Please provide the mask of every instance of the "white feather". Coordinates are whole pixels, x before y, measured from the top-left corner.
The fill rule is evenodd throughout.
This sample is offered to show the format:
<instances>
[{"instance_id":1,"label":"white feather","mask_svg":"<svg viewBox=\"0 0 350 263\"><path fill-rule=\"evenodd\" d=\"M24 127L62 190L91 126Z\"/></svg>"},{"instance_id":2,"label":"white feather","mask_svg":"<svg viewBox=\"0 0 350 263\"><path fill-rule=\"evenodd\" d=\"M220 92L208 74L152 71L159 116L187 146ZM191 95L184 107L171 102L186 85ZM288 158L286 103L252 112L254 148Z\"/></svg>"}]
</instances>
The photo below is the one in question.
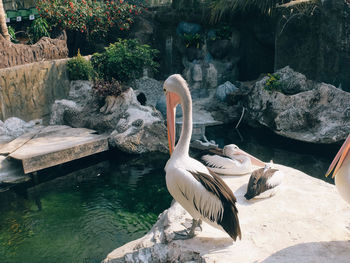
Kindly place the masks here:
<instances>
[{"instance_id":1,"label":"white feather","mask_svg":"<svg viewBox=\"0 0 350 263\"><path fill-rule=\"evenodd\" d=\"M251 161L248 157L240 155L239 158L240 156L241 162L240 160L226 157L222 157L217 155L205 155L201 158L206 162L206 164L211 167L207 167L214 172L221 174L232 175L238 175L250 173L252 169L251 166Z\"/></svg>"}]
</instances>

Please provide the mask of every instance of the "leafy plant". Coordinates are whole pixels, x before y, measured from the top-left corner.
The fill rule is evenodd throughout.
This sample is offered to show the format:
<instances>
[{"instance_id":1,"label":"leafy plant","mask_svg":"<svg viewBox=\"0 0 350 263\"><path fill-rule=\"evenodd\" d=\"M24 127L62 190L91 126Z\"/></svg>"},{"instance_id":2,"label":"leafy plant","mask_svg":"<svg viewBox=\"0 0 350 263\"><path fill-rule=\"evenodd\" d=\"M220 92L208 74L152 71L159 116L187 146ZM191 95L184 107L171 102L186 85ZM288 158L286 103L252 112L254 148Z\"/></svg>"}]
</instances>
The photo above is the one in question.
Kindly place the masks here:
<instances>
[{"instance_id":1,"label":"leafy plant","mask_svg":"<svg viewBox=\"0 0 350 263\"><path fill-rule=\"evenodd\" d=\"M266 82L265 83L264 89L268 91L275 91L282 92L282 85L280 81L280 77L277 73L273 74L268 73L268 78Z\"/></svg>"},{"instance_id":2,"label":"leafy plant","mask_svg":"<svg viewBox=\"0 0 350 263\"><path fill-rule=\"evenodd\" d=\"M11 42L16 43L18 43L18 40L16 38L15 31L13 27L9 26L8 27L8 34L9 32Z\"/></svg>"},{"instance_id":3,"label":"leafy plant","mask_svg":"<svg viewBox=\"0 0 350 263\"><path fill-rule=\"evenodd\" d=\"M49 26L47 22L44 18L38 18L34 20L32 24L28 29L28 34L30 38L30 42L35 43L41 38L44 37L50 37L49 30Z\"/></svg>"},{"instance_id":4,"label":"leafy plant","mask_svg":"<svg viewBox=\"0 0 350 263\"><path fill-rule=\"evenodd\" d=\"M107 81L102 79L97 79L94 81L93 90L94 94L101 98L104 98L108 96L119 96L125 89L125 88L121 83L114 79L111 79L111 81Z\"/></svg>"},{"instance_id":5,"label":"leafy plant","mask_svg":"<svg viewBox=\"0 0 350 263\"><path fill-rule=\"evenodd\" d=\"M250 10L254 9L266 14L270 14L277 4L283 2L283 0L211 0L210 6L211 12L211 18L212 22L217 22L222 18L224 14L229 12L244 11Z\"/></svg>"},{"instance_id":6,"label":"leafy plant","mask_svg":"<svg viewBox=\"0 0 350 263\"><path fill-rule=\"evenodd\" d=\"M109 81L114 78L121 82L125 83L135 78L138 78L142 76L143 70L146 67L154 71L158 68L158 64L154 60L154 59L159 50L151 49L149 45L141 45L137 39L118 39L118 41L106 48L104 53L94 53L91 59L92 65L99 77Z\"/></svg>"},{"instance_id":7,"label":"leafy plant","mask_svg":"<svg viewBox=\"0 0 350 263\"><path fill-rule=\"evenodd\" d=\"M193 47L198 48L196 49L200 48L201 44L203 44L203 40L202 36L198 33L194 34L188 34L184 33L183 36L183 37L185 44L186 48Z\"/></svg>"},{"instance_id":8,"label":"leafy plant","mask_svg":"<svg viewBox=\"0 0 350 263\"><path fill-rule=\"evenodd\" d=\"M94 72L93 68L90 62L83 57L80 53L79 50L77 56L71 59L67 62L67 69L70 81L71 80L88 80L92 79Z\"/></svg>"}]
</instances>

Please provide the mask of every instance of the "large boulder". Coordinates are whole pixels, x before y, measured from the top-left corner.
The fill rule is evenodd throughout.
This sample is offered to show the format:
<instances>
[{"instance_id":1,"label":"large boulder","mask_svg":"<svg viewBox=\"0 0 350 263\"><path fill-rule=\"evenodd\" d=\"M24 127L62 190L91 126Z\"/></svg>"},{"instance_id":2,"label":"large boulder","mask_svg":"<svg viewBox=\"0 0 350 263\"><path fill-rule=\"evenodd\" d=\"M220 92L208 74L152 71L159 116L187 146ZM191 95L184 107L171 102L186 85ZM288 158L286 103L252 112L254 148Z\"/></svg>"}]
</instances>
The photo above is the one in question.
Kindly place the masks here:
<instances>
[{"instance_id":1,"label":"large boulder","mask_svg":"<svg viewBox=\"0 0 350 263\"><path fill-rule=\"evenodd\" d=\"M105 133L110 134L109 139L110 146L129 153L142 153L156 151L167 152L167 134L164 120L159 112L152 106L142 106L139 102L133 89L129 88L119 96L107 96L102 104L98 98L92 95L92 82L80 81L77 82L72 82L68 100L62 100L56 101L52 108L50 124L62 124L69 125L73 127L81 127L93 129L101 133Z\"/></svg>"},{"instance_id":2,"label":"large boulder","mask_svg":"<svg viewBox=\"0 0 350 263\"><path fill-rule=\"evenodd\" d=\"M235 242L225 233L206 224L202 223L202 230L193 238L185 241L174 239L174 231L180 231L184 229L183 224L191 223L191 216L176 202L167 210L162 213L153 227L144 237L128 243L108 254L103 263L164 262L237 262L243 263L260 262L270 263L287 262L315 262L324 263L333 262L344 263L349 261L350 255L350 227L349 223L350 211L348 204L342 200L334 186L323 181L309 176L297 170L281 165L275 167L286 174L285 178L280 192L271 198L247 201L244 197L247 187L249 176L229 177L223 178L234 193L237 199L238 214L242 233L242 239Z\"/></svg>"},{"instance_id":3,"label":"large boulder","mask_svg":"<svg viewBox=\"0 0 350 263\"><path fill-rule=\"evenodd\" d=\"M336 143L342 141L348 136L350 129L350 93L337 88L329 84L306 81L304 75L294 72L290 67L279 70L274 74L280 77L279 84L280 90L270 90L266 87L270 77L266 76L255 84L247 98L248 116L251 122L255 122L268 127L276 133L297 140L315 143Z\"/></svg>"}]
</instances>

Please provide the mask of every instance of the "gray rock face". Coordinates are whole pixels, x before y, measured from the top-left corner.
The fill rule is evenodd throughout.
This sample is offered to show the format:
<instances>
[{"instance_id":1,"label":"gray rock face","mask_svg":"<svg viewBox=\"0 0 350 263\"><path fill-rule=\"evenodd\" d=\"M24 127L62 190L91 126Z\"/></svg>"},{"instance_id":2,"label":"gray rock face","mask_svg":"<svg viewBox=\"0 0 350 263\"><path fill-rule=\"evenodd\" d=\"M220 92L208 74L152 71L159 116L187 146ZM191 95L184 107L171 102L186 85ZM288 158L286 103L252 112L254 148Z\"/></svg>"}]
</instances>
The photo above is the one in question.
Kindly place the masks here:
<instances>
[{"instance_id":1,"label":"gray rock face","mask_svg":"<svg viewBox=\"0 0 350 263\"><path fill-rule=\"evenodd\" d=\"M165 97L162 91L162 82L156 80L151 78L145 77L143 77L143 78L135 80L131 85L135 91L136 90L137 90L144 93L146 97L146 105L149 105L156 106L156 105L158 101L161 97Z\"/></svg>"},{"instance_id":2,"label":"gray rock face","mask_svg":"<svg viewBox=\"0 0 350 263\"><path fill-rule=\"evenodd\" d=\"M87 82L76 82L71 85L70 100L64 100L56 101L52 108L50 124L65 124L74 127L82 127L96 130L101 133L110 133L109 141L110 147L115 147L123 151L130 153L142 153L156 151L167 152L167 134L163 119L161 115L154 107L144 106L140 105L132 88L130 88L117 97L111 96L106 97L105 103L102 107L98 100L91 95L91 83ZM161 93L162 89L157 90ZM153 83L155 81L147 81Z\"/></svg>"},{"instance_id":3,"label":"gray rock face","mask_svg":"<svg viewBox=\"0 0 350 263\"><path fill-rule=\"evenodd\" d=\"M5 120L6 121L2 123L2 126L0 123L0 134L2 133L7 136L13 139L27 132L37 125L41 125L43 120L39 119L26 122L16 117L12 117Z\"/></svg>"},{"instance_id":4,"label":"gray rock face","mask_svg":"<svg viewBox=\"0 0 350 263\"><path fill-rule=\"evenodd\" d=\"M348 0L324 0L322 1L310 1L301 8L296 8L292 5L287 5L283 8L278 8L279 13L275 44L275 69L289 65L295 70L304 74L310 79L320 82L324 82L329 83L337 87L341 86L345 91L350 91L350 41L349 37L350 33L350 4Z\"/></svg>"},{"instance_id":5,"label":"gray rock face","mask_svg":"<svg viewBox=\"0 0 350 263\"><path fill-rule=\"evenodd\" d=\"M264 88L269 77L266 77L256 83L247 99L248 114L250 119L270 128L276 133L293 139L315 143L335 143L345 139L349 133L350 129L350 93L341 90L331 85L323 83L318 83L311 81L307 81L303 75L295 73L289 68L285 68L276 72L281 77L282 91L286 89L282 83L287 82L287 91L293 95L284 94L276 91L268 91ZM289 80L293 75L298 77L291 82Z\"/></svg>"},{"instance_id":6,"label":"gray rock face","mask_svg":"<svg viewBox=\"0 0 350 263\"><path fill-rule=\"evenodd\" d=\"M224 84L220 85L219 86L216 90L215 97L221 101L226 101L227 97L227 95L232 93L238 90L238 89L235 85L228 81L227 80Z\"/></svg>"}]
</instances>

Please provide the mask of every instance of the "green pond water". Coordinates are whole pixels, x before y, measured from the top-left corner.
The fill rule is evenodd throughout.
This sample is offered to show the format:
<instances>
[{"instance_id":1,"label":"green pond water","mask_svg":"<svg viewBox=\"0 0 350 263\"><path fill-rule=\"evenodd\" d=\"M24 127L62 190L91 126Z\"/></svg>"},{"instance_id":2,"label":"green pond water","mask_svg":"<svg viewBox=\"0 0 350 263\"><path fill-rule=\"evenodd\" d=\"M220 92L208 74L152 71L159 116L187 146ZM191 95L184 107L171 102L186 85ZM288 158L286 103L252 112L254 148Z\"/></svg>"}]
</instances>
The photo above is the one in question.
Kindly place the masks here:
<instances>
[{"instance_id":1,"label":"green pond water","mask_svg":"<svg viewBox=\"0 0 350 263\"><path fill-rule=\"evenodd\" d=\"M169 156L165 154L150 154L139 156L127 156L121 153L111 152L60 166L38 173L37 181L0 194L0 263L56 263L60 262L89 263L100 262L112 250L147 233L156 221L159 214L169 207L172 199L166 190L164 167ZM239 131L235 130L232 124L207 128L207 138L215 140L221 147L231 142L266 162L272 159L277 163L287 165L298 169L318 178L325 179L324 175L339 146L315 145L295 142L274 135L266 130L241 127ZM199 158L199 152L192 152Z\"/></svg>"}]
</instances>

